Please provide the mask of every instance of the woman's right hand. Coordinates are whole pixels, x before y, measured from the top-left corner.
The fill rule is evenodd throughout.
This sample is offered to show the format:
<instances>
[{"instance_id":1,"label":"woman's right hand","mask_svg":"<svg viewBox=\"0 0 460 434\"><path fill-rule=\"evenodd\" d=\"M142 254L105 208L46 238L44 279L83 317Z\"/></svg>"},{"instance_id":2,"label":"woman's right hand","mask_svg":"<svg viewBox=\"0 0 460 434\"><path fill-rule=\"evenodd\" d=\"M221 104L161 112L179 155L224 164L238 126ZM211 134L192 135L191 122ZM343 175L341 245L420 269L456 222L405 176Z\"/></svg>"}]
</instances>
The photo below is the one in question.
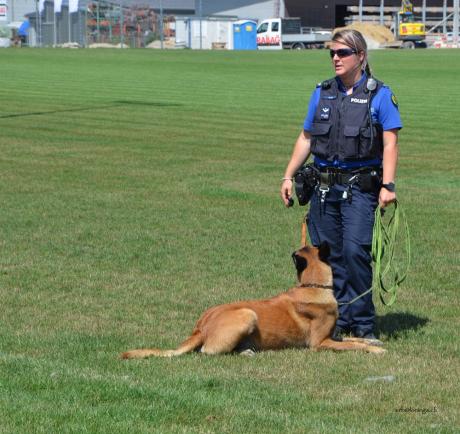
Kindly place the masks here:
<instances>
[{"instance_id":1,"label":"woman's right hand","mask_svg":"<svg viewBox=\"0 0 460 434\"><path fill-rule=\"evenodd\" d=\"M293 190L293 179L288 176L295 174L296 172L308 158L310 151L310 134L308 131L302 130L297 138L291 158L285 171L280 193L282 199L286 207L292 206L294 202L292 198Z\"/></svg>"},{"instance_id":2,"label":"woman's right hand","mask_svg":"<svg viewBox=\"0 0 460 434\"><path fill-rule=\"evenodd\" d=\"M288 178L283 180L283 182L281 186L281 192L280 190L281 197L286 207L290 207L290 200L289 200L292 196L292 192L293 180Z\"/></svg>"}]
</instances>

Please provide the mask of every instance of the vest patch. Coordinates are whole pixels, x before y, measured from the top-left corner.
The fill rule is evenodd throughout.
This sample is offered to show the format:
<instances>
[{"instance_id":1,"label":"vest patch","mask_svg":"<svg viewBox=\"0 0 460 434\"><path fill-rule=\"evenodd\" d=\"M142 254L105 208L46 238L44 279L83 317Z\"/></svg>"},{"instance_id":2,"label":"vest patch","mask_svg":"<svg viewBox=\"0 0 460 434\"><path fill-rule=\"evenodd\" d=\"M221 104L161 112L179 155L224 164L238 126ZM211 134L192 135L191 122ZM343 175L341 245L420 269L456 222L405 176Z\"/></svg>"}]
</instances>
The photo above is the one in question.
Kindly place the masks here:
<instances>
[{"instance_id":1,"label":"vest patch","mask_svg":"<svg viewBox=\"0 0 460 434\"><path fill-rule=\"evenodd\" d=\"M323 107L321 108L321 112L320 114L321 120L329 120L330 114L330 107Z\"/></svg>"},{"instance_id":2,"label":"vest patch","mask_svg":"<svg viewBox=\"0 0 460 434\"><path fill-rule=\"evenodd\" d=\"M368 102L368 99L351 98L351 102L354 103L364 104Z\"/></svg>"}]
</instances>

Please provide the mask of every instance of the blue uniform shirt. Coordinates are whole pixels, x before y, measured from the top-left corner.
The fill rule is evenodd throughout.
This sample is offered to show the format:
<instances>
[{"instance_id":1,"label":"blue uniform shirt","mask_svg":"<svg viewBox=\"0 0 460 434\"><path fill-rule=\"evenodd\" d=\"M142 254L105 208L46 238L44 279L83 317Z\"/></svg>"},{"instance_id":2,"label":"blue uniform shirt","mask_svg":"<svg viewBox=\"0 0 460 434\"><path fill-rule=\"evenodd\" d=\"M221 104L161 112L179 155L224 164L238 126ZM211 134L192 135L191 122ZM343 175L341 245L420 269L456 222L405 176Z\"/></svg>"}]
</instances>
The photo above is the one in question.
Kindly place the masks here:
<instances>
[{"instance_id":1,"label":"blue uniform shirt","mask_svg":"<svg viewBox=\"0 0 460 434\"><path fill-rule=\"evenodd\" d=\"M384 131L403 128L396 100L389 87L384 85L380 89L374 96L371 102L371 108L372 121L381 125ZM304 122L304 130L310 132L317 106L319 102L321 86L318 86L313 92L309 103L308 112ZM357 168L365 166L377 166L381 164L381 160L377 159L372 161L348 162L343 162L336 160L332 163L333 167L337 167L343 169L348 169ZM331 166L331 163L316 157L315 158L315 164L321 167ZM346 90L340 79L336 77L339 89L342 93L346 94ZM361 78L354 86L353 90L368 78L364 72Z\"/></svg>"}]
</instances>

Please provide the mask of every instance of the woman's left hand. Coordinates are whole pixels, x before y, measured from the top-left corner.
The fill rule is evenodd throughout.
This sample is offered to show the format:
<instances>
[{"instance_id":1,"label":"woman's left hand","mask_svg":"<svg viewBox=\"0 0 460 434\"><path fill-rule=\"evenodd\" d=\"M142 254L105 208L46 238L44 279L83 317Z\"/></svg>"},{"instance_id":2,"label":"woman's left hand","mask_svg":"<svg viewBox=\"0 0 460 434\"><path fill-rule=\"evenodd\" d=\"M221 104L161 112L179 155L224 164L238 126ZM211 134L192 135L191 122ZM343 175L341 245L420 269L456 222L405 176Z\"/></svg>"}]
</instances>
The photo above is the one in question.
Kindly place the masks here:
<instances>
[{"instance_id":1,"label":"woman's left hand","mask_svg":"<svg viewBox=\"0 0 460 434\"><path fill-rule=\"evenodd\" d=\"M382 209L383 208L392 203L396 201L396 194L397 193L388 191L385 187L380 189L379 200L379 205Z\"/></svg>"}]
</instances>

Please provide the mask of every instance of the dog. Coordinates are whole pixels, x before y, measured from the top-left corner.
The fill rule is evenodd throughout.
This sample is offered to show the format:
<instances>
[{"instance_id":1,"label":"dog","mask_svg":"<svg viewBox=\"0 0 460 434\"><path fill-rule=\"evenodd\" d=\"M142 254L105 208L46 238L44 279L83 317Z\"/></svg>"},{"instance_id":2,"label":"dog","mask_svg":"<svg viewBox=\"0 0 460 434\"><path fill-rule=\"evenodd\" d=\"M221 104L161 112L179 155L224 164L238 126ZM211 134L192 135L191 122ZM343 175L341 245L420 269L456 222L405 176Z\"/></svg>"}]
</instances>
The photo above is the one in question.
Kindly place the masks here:
<instances>
[{"instance_id":1,"label":"dog","mask_svg":"<svg viewBox=\"0 0 460 434\"><path fill-rule=\"evenodd\" d=\"M278 350L288 348L308 348L312 350L333 350L337 351L350 350L379 354L387 351L361 338L345 338L341 341L332 340L332 336L338 316L337 302L332 292L332 272L327 260L329 253L329 247L326 242L317 247L306 245L306 230L304 225L302 231L303 247L292 254L299 284L287 291L269 299L243 301L215 306L205 311L198 320L190 336L175 350L145 349L130 350L121 354L121 359L136 359L154 356L163 357L173 357L196 351L209 355L213 355L236 352L245 355L254 355L256 351L269 350Z\"/></svg>"}]
</instances>

